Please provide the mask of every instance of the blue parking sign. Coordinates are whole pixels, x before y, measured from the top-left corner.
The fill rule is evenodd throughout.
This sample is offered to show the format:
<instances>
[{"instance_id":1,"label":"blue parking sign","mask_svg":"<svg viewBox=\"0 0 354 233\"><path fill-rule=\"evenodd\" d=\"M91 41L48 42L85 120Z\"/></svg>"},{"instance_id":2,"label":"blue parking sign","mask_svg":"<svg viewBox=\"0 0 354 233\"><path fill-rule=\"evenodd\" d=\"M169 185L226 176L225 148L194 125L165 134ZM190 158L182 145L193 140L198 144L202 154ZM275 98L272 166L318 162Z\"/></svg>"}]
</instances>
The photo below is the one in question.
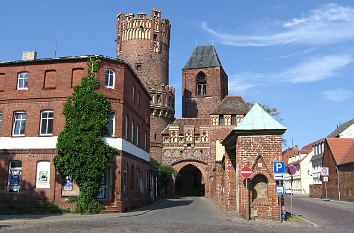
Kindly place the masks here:
<instances>
[{"instance_id":1,"label":"blue parking sign","mask_svg":"<svg viewBox=\"0 0 354 233\"><path fill-rule=\"evenodd\" d=\"M285 173L285 162L283 161L276 161L278 162L273 162L274 173Z\"/></svg>"}]
</instances>

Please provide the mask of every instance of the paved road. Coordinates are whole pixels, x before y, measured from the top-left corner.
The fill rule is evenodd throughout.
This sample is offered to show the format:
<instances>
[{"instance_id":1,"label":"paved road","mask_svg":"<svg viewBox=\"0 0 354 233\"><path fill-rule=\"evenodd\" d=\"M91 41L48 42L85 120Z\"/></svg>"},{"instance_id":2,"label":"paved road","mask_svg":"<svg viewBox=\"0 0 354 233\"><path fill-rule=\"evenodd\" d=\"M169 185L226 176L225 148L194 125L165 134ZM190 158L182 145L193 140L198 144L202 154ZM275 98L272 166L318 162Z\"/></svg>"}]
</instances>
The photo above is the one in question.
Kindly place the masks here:
<instances>
[{"instance_id":1,"label":"paved road","mask_svg":"<svg viewBox=\"0 0 354 233\"><path fill-rule=\"evenodd\" d=\"M315 228L311 225L307 224L300 224L288 223L282 224L266 221L246 221L239 219L230 219L216 209L208 199L197 197L192 197L188 198L173 199L160 202L150 211L139 211L123 214L111 214L88 216L66 215L62 216L36 217L32 220L30 216L23 218L2 217L0 221L0 232L14 232L19 233L24 232L39 233L62 232L73 232L82 233L105 232L109 233L113 232L126 233L140 232L153 233L184 232L200 232L204 233L219 232L225 233L230 232L236 233L263 232L261 233L300 232L319 232L323 233L336 232L340 232L332 229ZM343 230L342 232L353 232Z\"/></svg>"},{"instance_id":2,"label":"paved road","mask_svg":"<svg viewBox=\"0 0 354 233\"><path fill-rule=\"evenodd\" d=\"M303 217L320 226L320 227L342 229L352 229L352 232L354 232L354 203L348 202L332 201L325 201L321 199L304 197L305 196L297 196L293 195L293 213L294 213ZM285 201L286 207L289 212L290 210L290 197L291 196L287 195Z\"/></svg>"}]
</instances>

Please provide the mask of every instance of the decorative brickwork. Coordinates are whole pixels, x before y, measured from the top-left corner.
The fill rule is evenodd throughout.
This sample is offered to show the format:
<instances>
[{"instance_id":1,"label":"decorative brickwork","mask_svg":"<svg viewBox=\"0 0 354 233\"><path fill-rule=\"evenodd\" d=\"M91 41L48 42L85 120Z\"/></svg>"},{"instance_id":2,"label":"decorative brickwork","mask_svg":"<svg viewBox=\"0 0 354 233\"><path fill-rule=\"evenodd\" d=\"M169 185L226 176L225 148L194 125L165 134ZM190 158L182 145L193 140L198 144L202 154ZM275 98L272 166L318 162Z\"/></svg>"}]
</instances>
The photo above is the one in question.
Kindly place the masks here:
<instances>
[{"instance_id":1,"label":"decorative brickwork","mask_svg":"<svg viewBox=\"0 0 354 233\"><path fill-rule=\"evenodd\" d=\"M145 86L149 91L151 97L150 104L150 111L151 115L150 122L150 155L160 162L162 158L162 142L161 133L164 129L174 118L174 97L175 91L173 87L168 86L169 81L168 76L170 36L170 22L166 19L161 19L161 11L153 9L149 18L145 13L140 13L136 16L133 14L126 14L120 13L117 17L117 43L116 48L117 56L128 63L138 75L143 82Z\"/></svg>"}]
</instances>

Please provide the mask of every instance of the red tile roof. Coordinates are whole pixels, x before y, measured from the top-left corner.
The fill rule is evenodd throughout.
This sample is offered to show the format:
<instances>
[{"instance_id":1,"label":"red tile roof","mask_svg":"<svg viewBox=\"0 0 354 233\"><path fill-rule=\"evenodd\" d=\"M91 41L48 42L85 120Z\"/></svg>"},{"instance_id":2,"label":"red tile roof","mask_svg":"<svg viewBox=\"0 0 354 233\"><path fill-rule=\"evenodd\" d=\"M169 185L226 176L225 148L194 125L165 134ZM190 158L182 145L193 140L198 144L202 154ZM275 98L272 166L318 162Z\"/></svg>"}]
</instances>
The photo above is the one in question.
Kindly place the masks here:
<instances>
[{"instance_id":1,"label":"red tile roof","mask_svg":"<svg viewBox=\"0 0 354 233\"><path fill-rule=\"evenodd\" d=\"M317 143L322 141L324 139L320 139L318 140L317 140L311 143L306 145L301 148L301 153L303 154L307 154L311 152L312 150L313 145L317 144Z\"/></svg>"},{"instance_id":2,"label":"red tile roof","mask_svg":"<svg viewBox=\"0 0 354 233\"><path fill-rule=\"evenodd\" d=\"M282 153L283 161L285 161L285 164L288 165L288 159L291 157L299 154L299 150L297 145L294 146L296 147L290 148L290 147L284 151Z\"/></svg>"},{"instance_id":3,"label":"red tile roof","mask_svg":"<svg viewBox=\"0 0 354 233\"><path fill-rule=\"evenodd\" d=\"M333 156L337 164L337 165L341 165L354 162L354 139L352 138L327 138L326 140L329 146Z\"/></svg>"}]
</instances>

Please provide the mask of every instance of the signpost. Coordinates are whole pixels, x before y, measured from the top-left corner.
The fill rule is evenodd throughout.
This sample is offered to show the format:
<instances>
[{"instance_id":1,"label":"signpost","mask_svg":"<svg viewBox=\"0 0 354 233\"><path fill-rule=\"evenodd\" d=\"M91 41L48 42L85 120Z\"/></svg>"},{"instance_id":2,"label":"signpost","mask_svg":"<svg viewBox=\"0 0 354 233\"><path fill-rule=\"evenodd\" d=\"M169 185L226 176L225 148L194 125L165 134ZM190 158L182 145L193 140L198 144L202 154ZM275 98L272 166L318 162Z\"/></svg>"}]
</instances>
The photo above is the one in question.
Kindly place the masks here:
<instances>
[{"instance_id":1,"label":"signpost","mask_svg":"<svg viewBox=\"0 0 354 233\"><path fill-rule=\"evenodd\" d=\"M290 207L291 217L293 213L292 214L293 210L292 212L293 200L293 191L292 187L293 179L293 175L295 175L297 171L297 170L296 166L292 165L289 165L287 168L288 173L291 175L291 184L290 203L291 201L290 205L291 203Z\"/></svg>"},{"instance_id":2,"label":"signpost","mask_svg":"<svg viewBox=\"0 0 354 233\"><path fill-rule=\"evenodd\" d=\"M283 189L283 193L279 193L278 200L279 203L281 207L280 210L280 221L282 222L285 215L285 211L283 203L284 196L283 198L284 190L283 181L285 178L285 162L283 161L274 161L273 164L274 180L279 182L279 184L276 188L276 191L278 195L278 190L281 191L279 190Z\"/></svg>"},{"instance_id":3,"label":"signpost","mask_svg":"<svg viewBox=\"0 0 354 233\"><path fill-rule=\"evenodd\" d=\"M248 179L252 174L252 170L251 167L247 166L244 166L241 170L240 172L241 176L245 178L246 194L246 217L248 221L250 218L250 209L249 196Z\"/></svg>"},{"instance_id":4,"label":"signpost","mask_svg":"<svg viewBox=\"0 0 354 233\"><path fill-rule=\"evenodd\" d=\"M325 196L326 194L325 200L328 200L328 198L327 185L329 173L329 168L327 167L322 167L321 170L322 181L324 182L325 186Z\"/></svg>"}]
</instances>

